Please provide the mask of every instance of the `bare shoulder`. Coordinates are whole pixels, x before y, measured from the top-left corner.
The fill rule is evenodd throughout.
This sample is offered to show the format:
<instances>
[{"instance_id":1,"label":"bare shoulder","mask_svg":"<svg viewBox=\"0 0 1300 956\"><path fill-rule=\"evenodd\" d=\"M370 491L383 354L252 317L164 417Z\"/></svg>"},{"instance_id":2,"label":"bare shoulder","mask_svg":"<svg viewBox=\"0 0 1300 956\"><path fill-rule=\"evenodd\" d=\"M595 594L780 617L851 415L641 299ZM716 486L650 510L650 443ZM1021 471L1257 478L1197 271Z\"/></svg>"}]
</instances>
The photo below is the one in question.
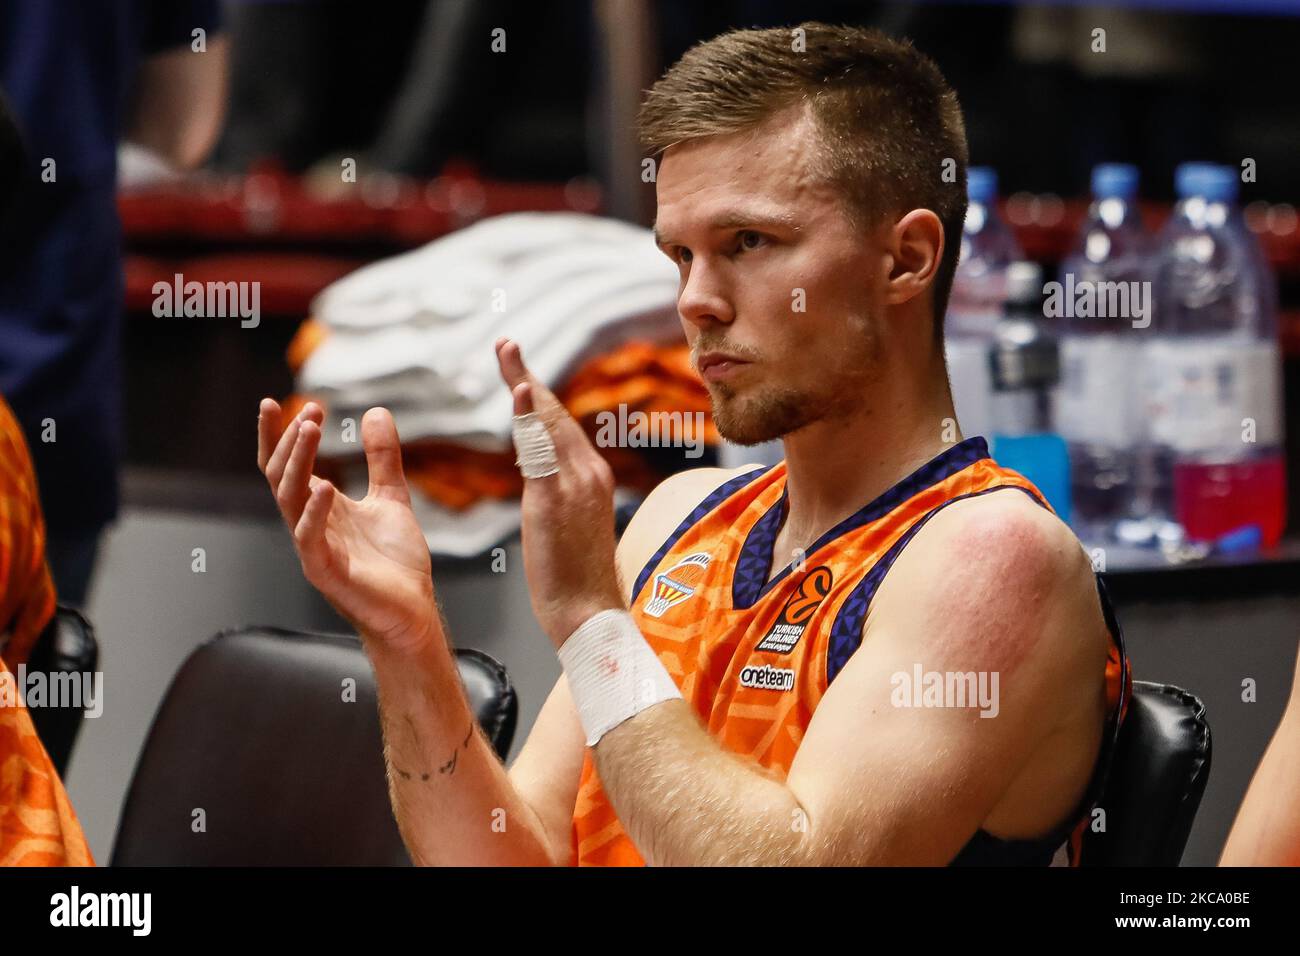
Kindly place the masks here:
<instances>
[{"instance_id":1,"label":"bare shoulder","mask_svg":"<svg viewBox=\"0 0 1300 956\"><path fill-rule=\"evenodd\" d=\"M969 579L1009 584L1018 583L1030 588L1067 580L1092 585L1092 566L1083 546L1071 529L1060 518L1017 489L1009 488L956 501L935 513L904 552L913 551L913 556ZM1017 575L1014 582L1000 577L1008 572Z\"/></svg>"},{"instance_id":2,"label":"bare shoulder","mask_svg":"<svg viewBox=\"0 0 1300 956\"><path fill-rule=\"evenodd\" d=\"M1107 652L1103 619L1091 562L1080 541L1063 521L1020 491L1011 488L963 499L941 508L917 533L886 576L873 603L873 615L901 615L922 626L966 633L970 639L1010 655L1003 665L1034 658L1063 673L1094 666Z\"/></svg>"},{"instance_id":3,"label":"bare shoulder","mask_svg":"<svg viewBox=\"0 0 1300 956\"><path fill-rule=\"evenodd\" d=\"M758 469L753 464L732 469L712 468L690 469L671 475L653 489L638 508L620 539L617 552L617 563L627 594L645 564L684 518L713 491L731 478Z\"/></svg>"},{"instance_id":4,"label":"bare shoulder","mask_svg":"<svg viewBox=\"0 0 1300 956\"><path fill-rule=\"evenodd\" d=\"M999 803L982 823L985 830L1003 838L1037 838L1059 823L1081 799L1098 751L1105 711L1105 664L1109 643L1091 561L1075 534L1059 518L1015 488L963 499L945 506L921 528L890 569L869 608L863 644L883 643L882 652L934 663L930 670L997 673L1002 691L1000 718L994 731L1018 754Z\"/></svg>"}]
</instances>

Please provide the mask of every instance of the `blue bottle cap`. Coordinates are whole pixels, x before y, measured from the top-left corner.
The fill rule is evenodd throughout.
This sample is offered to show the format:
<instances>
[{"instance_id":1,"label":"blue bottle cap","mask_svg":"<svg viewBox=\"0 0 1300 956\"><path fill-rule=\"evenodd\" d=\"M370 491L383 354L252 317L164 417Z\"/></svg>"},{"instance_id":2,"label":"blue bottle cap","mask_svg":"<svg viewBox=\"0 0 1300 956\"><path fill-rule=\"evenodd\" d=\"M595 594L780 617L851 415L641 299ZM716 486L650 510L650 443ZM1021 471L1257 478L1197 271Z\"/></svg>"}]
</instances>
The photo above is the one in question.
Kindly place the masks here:
<instances>
[{"instance_id":1,"label":"blue bottle cap","mask_svg":"<svg viewBox=\"0 0 1300 956\"><path fill-rule=\"evenodd\" d=\"M1118 198L1127 201L1132 201L1136 196L1138 184L1138 171L1135 165L1119 163L1104 163L1094 167L1091 178L1092 195L1096 199Z\"/></svg>"},{"instance_id":2,"label":"blue bottle cap","mask_svg":"<svg viewBox=\"0 0 1300 956\"><path fill-rule=\"evenodd\" d=\"M1205 198L1212 202L1218 202L1231 203L1236 201L1238 196L1239 182L1236 169L1226 166L1214 166L1205 174L1204 191Z\"/></svg>"},{"instance_id":3,"label":"blue bottle cap","mask_svg":"<svg viewBox=\"0 0 1300 956\"><path fill-rule=\"evenodd\" d=\"M1181 199L1197 196L1213 202L1233 202L1237 199L1238 183L1236 172L1233 168L1204 162L1190 162L1179 165L1175 173L1175 181L1177 196Z\"/></svg>"},{"instance_id":4,"label":"blue bottle cap","mask_svg":"<svg viewBox=\"0 0 1300 956\"><path fill-rule=\"evenodd\" d=\"M998 177L996 172L992 167L982 166L972 166L967 169L967 177L968 197L969 201L987 205L993 204L998 190Z\"/></svg>"}]
</instances>

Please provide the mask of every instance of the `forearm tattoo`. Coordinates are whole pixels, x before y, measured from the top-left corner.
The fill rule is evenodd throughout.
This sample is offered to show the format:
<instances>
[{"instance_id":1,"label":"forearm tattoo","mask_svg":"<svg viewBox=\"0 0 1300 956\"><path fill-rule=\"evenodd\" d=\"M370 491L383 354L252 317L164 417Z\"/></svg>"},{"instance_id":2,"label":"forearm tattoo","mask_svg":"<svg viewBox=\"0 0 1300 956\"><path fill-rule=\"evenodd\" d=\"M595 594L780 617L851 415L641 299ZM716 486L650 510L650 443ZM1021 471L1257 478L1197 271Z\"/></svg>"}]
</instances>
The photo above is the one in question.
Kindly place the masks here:
<instances>
[{"instance_id":1,"label":"forearm tattoo","mask_svg":"<svg viewBox=\"0 0 1300 956\"><path fill-rule=\"evenodd\" d=\"M469 743L473 736L474 726L472 721L464 740L458 747L454 747L448 760L439 767L437 772L440 774L453 775L456 769L459 751L463 748L468 748ZM413 778L413 774L401 769L392 763L392 769L404 780L409 781ZM419 772L420 781L426 782L431 778L431 772ZM406 720L414 735L415 726L408 715Z\"/></svg>"}]
</instances>

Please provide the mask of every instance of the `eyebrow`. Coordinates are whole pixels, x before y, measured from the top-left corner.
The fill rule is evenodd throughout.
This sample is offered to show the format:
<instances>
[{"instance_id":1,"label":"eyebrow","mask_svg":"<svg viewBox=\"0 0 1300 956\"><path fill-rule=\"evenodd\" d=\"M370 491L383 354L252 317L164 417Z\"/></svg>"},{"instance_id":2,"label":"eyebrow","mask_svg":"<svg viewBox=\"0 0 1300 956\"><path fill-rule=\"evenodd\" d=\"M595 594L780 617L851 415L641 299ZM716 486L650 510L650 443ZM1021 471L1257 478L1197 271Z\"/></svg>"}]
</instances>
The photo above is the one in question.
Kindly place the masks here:
<instances>
[{"instance_id":1,"label":"eyebrow","mask_svg":"<svg viewBox=\"0 0 1300 956\"><path fill-rule=\"evenodd\" d=\"M783 212L768 212L737 210L727 210L708 222L705 227L710 231L716 231L744 227L759 229L765 228L778 227L798 232L801 228L794 216ZM672 242L671 238L663 235L657 222L653 226L654 240L657 246L661 249Z\"/></svg>"}]
</instances>

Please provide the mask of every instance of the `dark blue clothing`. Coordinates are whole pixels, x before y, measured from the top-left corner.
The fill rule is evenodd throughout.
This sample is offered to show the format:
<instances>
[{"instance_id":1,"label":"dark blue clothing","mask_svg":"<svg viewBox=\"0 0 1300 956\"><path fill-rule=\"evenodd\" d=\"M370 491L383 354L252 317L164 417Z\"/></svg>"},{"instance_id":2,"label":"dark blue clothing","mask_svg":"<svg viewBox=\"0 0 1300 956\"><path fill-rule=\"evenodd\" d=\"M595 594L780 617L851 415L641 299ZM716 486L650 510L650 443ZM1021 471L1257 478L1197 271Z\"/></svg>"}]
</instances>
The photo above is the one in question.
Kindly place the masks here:
<instances>
[{"instance_id":1,"label":"dark blue clothing","mask_svg":"<svg viewBox=\"0 0 1300 956\"><path fill-rule=\"evenodd\" d=\"M139 62L150 54L190 44L194 28L203 28L211 40L218 24L218 0L0 0L0 85L23 135L28 159L19 193L0 225L0 392L12 405L32 450L48 526L53 534L93 532L116 517L121 436L120 338L123 289L120 228L115 207L116 152ZM41 179L52 159L54 182Z\"/></svg>"}]
</instances>

